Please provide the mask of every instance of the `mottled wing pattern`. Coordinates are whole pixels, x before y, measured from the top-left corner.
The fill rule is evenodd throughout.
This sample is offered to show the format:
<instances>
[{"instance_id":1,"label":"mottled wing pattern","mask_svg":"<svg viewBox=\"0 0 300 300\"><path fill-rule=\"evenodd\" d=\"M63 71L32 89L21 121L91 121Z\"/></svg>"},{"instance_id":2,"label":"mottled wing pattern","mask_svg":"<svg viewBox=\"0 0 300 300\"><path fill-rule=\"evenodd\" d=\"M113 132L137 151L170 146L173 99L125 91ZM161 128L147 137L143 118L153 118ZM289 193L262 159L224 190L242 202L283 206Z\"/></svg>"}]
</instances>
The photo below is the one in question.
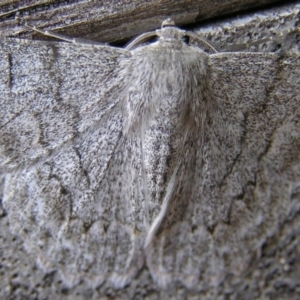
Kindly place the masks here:
<instances>
[{"instance_id":1,"label":"mottled wing pattern","mask_svg":"<svg viewBox=\"0 0 300 300\"><path fill-rule=\"evenodd\" d=\"M120 100L120 92L125 84L121 64L130 54L126 51L104 46L92 47L74 45L66 43L52 43L38 42L10 39L3 39L0 45L1 54L0 59L1 74L0 85L1 90L0 99L1 109L0 114L0 162L1 170L10 170L23 165L28 165L42 157L49 155L55 150L84 131L96 122Z\"/></svg>"},{"instance_id":2,"label":"mottled wing pattern","mask_svg":"<svg viewBox=\"0 0 300 300\"><path fill-rule=\"evenodd\" d=\"M280 58L274 54L251 53L223 53L210 56L209 61L210 100L212 105L208 112L204 133L204 141L199 140L200 136L196 137L193 142L196 148L196 154L192 155L189 147L181 161L182 166L190 167L186 180L191 180L188 175L190 171L193 177L191 186L192 190L186 196L180 195L180 189L185 183L180 184L174 192L175 196L170 205L170 211L180 203L185 209L176 214L169 214L165 219L151 247L147 253L147 260L154 279L161 286L179 281L189 288L203 289L218 284L229 274L239 276L254 258L259 256L260 250L267 238L276 234L285 218L295 209L299 210L299 200L294 196L300 183L300 154L295 149L300 149L300 128L299 124L300 90L299 57ZM287 165L288 157L293 164Z\"/></svg>"},{"instance_id":3,"label":"mottled wing pattern","mask_svg":"<svg viewBox=\"0 0 300 300\"><path fill-rule=\"evenodd\" d=\"M7 77L2 76L1 111L1 173L5 175L3 204L8 213L12 232L21 236L28 251L36 257L40 266L47 270L60 270L67 284L72 285L84 279L96 286L106 281L118 288L128 283L143 263L142 238L146 233L143 225L142 186L137 179L141 178L139 141L127 139L123 134L123 121L122 90L125 85L126 60L130 55L125 51L107 47L81 47L68 44L21 42L2 43L1 70Z\"/></svg>"}]
</instances>

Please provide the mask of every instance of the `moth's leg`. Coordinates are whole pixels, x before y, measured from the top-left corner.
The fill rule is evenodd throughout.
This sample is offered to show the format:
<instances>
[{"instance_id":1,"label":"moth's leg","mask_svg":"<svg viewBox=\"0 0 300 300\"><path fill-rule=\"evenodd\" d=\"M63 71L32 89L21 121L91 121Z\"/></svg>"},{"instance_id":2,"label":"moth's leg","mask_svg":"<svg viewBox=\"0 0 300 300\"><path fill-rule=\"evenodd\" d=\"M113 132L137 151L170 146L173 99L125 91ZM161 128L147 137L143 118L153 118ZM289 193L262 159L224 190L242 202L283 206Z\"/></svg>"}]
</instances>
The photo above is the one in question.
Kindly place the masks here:
<instances>
[{"instance_id":1,"label":"moth's leg","mask_svg":"<svg viewBox=\"0 0 300 300\"><path fill-rule=\"evenodd\" d=\"M97 45L106 46L107 44L85 39L79 38L71 38L60 34L52 31L46 30L42 30L35 27L36 26L32 27L27 25L25 26L31 29L44 35L52 37L65 41L76 44L80 44Z\"/></svg>"}]
</instances>

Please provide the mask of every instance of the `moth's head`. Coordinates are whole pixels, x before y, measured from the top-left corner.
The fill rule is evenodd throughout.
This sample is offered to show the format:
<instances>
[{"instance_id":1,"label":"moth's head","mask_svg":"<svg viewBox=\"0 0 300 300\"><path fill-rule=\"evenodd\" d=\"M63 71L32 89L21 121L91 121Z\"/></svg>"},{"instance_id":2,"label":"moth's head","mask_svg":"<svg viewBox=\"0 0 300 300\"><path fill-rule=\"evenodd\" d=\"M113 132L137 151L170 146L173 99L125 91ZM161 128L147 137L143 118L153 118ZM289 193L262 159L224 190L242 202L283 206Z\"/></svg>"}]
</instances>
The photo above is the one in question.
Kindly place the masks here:
<instances>
[{"instance_id":1,"label":"moth's head","mask_svg":"<svg viewBox=\"0 0 300 300\"><path fill-rule=\"evenodd\" d=\"M156 31L157 36L158 36L160 41L163 42L183 42L187 44L189 40L187 35L186 32L177 28L174 21L170 18L168 18L162 22L161 29Z\"/></svg>"},{"instance_id":2,"label":"moth's head","mask_svg":"<svg viewBox=\"0 0 300 300\"><path fill-rule=\"evenodd\" d=\"M161 29L143 34L135 39L129 44L126 47L126 49L133 49L145 44L156 42L158 41L162 43L175 43L180 44L183 42L187 44L189 40L188 36L185 31L181 30L180 29L176 27L175 22L171 19L169 18L162 22Z\"/></svg>"},{"instance_id":3,"label":"moth's head","mask_svg":"<svg viewBox=\"0 0 300 300\"><path fill-rule=\"evenodd\" d=\"M170 17L162 22L161 29L151 32L146 33L139 36L126 46L126 49L131 50L139 47L139 46L159 41L160 43L168 46L172 45L174 47L178 46L180 49L184 43L185 44L190 45L190 38L197 42L202 43L208 46L212 51L216 53L218 51L203 39L199 37L194 34L180 29L176 26L174 21Z\"/></svg>"},{"instance_id":4,"label":"moth's head","mask_svg":"<svg viewBox=\"0 0 300 300\"><path fill-rule=\"evenodd\" d=\"M172 27L176 27L176 25L174 21L172 20L174 19L168 18L162 22L161 28Z\"/></svg>"}]
</instances>

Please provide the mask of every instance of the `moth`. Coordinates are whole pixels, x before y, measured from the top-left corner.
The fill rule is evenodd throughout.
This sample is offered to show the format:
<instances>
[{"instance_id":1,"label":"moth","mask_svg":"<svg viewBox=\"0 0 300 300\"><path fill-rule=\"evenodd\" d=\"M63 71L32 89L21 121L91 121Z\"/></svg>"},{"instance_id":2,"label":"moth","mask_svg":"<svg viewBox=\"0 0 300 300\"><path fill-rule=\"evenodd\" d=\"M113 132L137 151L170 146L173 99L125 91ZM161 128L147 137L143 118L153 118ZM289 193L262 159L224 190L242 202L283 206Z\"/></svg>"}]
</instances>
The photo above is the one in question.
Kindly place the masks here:
<instances>
[{"instance_id":1,"label":"moth","mask_svg":"<svg viewBox=\"0 0 300 300\"><path fill-rule=\"evenodd\" d=\"M190 289L200 289L219 284L229 275L238 277L260 253L268 238L276 235L283 221L300 200L293 196L300 183L299 155L300 137L299 121L300 93L300 64L298 55L281 56L271 53L229 52L208 54L196 43L187 43L188 38L194 41L198 39L190 32L178 29L171 20L166 20L161 29L140 36L124 49L90 43L42 42L1 39L0 75L0 174L4 181L3 204L9 219L11 231L23 240L26 249L45 271L59 271L68 287L84 280L94 287L106 284L115 288L122 288L130 283L140 269L146 266L157 285L164 288L179 282ZM146 43L156 36L158 41Z\"/></svg>"}]
</instances>

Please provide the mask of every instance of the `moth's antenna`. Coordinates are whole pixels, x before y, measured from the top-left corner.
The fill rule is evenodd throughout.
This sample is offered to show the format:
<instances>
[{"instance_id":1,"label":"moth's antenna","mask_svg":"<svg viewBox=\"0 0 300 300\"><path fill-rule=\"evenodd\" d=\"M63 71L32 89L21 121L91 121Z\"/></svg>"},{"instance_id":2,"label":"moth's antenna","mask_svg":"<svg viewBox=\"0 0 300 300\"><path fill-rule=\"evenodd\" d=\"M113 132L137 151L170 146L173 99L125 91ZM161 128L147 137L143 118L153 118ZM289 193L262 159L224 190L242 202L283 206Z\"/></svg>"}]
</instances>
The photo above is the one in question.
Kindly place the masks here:
<instances>
[{"instance_id":1,"label":"moth's antenna","mask_svg":"<svg viewBox=\"0 0 300 300\"><path fill-rule=\"evenodd\" d=\"M154 30L153 32L149 32L141 35L136 38L125 47L125 49L130 50L137 46L138 45L142 43L148 39L152 37L157 36L156 32Z\"/></svg>"},{"instance_id":2,"label":"moth's antenna","mask_svg":"<svg viewBox=\"0 0 300 300\"><path fill-rule=\"evenodd\" d=\"M187 31L186 35L189 36L195 40L199 42L201 42L209 47L216 53L218 53L218 51L208 42L204 39L192 33L188 32ZM162 22L161 28L170 27L176 27L176 25L173 19L169 18L168 18Z\"/></svg>"},{"instance_id":3,"label":"moth's antenna","mask_svg":"<svg viewBox=\"0 0 300 300\"><path fill-rule=\"evenodd\" d=\"M141 35L136 38L125 47L126 49L130 50L136 46L142 43L148 39L155 36L157 37L158 36L155 31L153 31ZM174 21L170 18L168 18L162 22L161 28L169 27L173 27L176 26Z\"/></svg>"},{"instance_id":4,"label":"moth's antenna","mask_svg":"<svg viewBox=\"0 0 300 300\"><path fill-rule=\"evenodd\" d=\"M204 39L200 37L193 33L187 32L186 35L191 37L193 39L201 43L201 42L209 47L216 53L218 53L218 51L208 42Z\"/></svg>"},{"instance_id":5,"label":"moth's antenna","mask_svg":"<svg viewBox=\"0 0 300 300\"><path fill-rule=\"evenodd\" d=\"M39 29L35 26L32 27L25 23L25 27L26 27L36 32L38 32L46 36L48 36L56 38L60 40L66 41L75 44L79 44L94 45L107 46L107 44L105 43L100 43L95 41L87 40L89 39L75 38L71 38L67 36L57 33L52 31Z\"/></svg>"}]
</instances>

